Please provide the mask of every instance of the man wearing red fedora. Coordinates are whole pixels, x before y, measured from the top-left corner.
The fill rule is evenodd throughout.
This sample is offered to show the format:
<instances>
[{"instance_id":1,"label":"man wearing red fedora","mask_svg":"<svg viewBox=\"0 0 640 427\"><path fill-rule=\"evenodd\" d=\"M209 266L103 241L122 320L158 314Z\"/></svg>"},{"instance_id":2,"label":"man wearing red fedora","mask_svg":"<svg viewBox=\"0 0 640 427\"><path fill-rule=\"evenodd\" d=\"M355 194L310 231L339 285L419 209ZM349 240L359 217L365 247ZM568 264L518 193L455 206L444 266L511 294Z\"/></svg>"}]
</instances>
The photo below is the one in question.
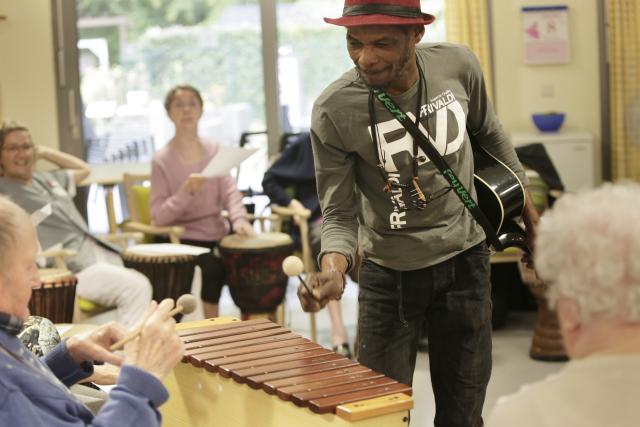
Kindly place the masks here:
<instances>
[{"instance_id":1,"label":"man wearing red fedora","mask_svg":"<svg viewBox=\"0 0 640 427\"><path fill-rule=\"evenodd\" d=\"M483 426L482 410L491 370L491 313L489 252L483 227L476 221L473 154L471 139L512 170L522 184L529 183L511 145L494 112L477 58L468 48L446 43L418 44L434 17L421 11L419 0L345 0L343 16L325 22L346 27L347 49L355 67L330 84L314 103L311 131L318 190L323 214L321 272L307 278L312 294L302 285L297 291L304 310L316 311L332 299L339 299L344 289L344 275L351 268L357 247L362 257L359 275L359 362L404 383L412 383L421 324L426 317L431 378L436 407L435 426ZM522 215L532 243L538 218L528 195Z\"/></svg>"}]
</instances>

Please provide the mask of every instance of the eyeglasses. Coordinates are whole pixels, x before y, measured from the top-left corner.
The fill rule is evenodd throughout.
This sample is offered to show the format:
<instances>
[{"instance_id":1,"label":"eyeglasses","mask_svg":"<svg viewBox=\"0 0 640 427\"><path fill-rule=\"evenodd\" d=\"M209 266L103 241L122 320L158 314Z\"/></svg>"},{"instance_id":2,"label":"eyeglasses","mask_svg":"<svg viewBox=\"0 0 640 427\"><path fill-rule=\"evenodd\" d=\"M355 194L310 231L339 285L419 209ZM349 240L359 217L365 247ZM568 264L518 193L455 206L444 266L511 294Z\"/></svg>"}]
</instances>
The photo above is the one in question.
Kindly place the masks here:
<instances>
[{"instance_id":1,"label":"eyeglasses","mask_svg":"<svg viewBox=\"0 0 640 427\"><path fill-rule=\"evenodd\" d=\"M21 144L9 145L2 147L2 150L8 151L9 153L14 154L18 152L18 151L22 151L27 152L33 150L34 146L34 144L26 143L25 144Z\"/></svg>"}]
</instances>

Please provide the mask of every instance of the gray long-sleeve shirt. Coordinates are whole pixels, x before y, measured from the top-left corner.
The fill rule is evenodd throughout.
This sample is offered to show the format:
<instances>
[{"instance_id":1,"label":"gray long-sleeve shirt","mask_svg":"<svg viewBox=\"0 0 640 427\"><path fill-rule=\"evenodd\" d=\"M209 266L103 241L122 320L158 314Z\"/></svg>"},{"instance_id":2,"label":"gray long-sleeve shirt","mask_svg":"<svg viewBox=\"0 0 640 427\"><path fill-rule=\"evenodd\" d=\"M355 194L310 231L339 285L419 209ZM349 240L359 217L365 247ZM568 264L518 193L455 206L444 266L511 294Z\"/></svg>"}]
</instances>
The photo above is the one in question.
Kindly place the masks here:
<instances>
[{"instance_id":1,"label":"gray long-sleeve shirt","mask_svg":"<svg viewBox=\"0 0 640 427\"><path fill-rule=\"evenodd\" d=\"M402 210L408 202L409 193L396 188L389 192L383 192L384 182L377 165L382 163L389 178L401 184L410 183L412 177L413 140L403 127L378 101L374 102L379 147L373 143L368 105L369 89L353 68L330 85L314 103L311 132L318 188L324 220L322 235L322 255L327 252L343 252L351 261L357 245L363 256L383 266L403 271L427 267L448 259L485 239L482 229L452 191L430 203L425 210ZM424 71L425 81L419 106L420 127L474 197L473 174L473 156L469 137L515 171L523 184L528 182L511 144L496 116L487 95L481 68L476 58L468 48L450 44L421 44L417 48L418 62ZM427 194L448 188L448 182L420 149L418 175L421 188ZM415 118L419 81L408 90L393 99L411 118Z\"/></svg>"}]
</instances>

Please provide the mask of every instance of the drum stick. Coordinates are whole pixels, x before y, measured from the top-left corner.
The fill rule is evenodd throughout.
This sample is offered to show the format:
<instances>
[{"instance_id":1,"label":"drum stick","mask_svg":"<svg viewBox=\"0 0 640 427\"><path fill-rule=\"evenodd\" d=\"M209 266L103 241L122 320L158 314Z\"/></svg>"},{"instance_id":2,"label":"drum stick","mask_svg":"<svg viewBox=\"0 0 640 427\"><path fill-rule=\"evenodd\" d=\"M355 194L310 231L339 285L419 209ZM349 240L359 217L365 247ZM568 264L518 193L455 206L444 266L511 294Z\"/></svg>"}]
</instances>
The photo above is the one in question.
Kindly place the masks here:
<instances>
[{"instance_id":1,"label":"drum stick","mask_svg":"<svg viewBox=\"0 0 640 427\"><path fill-rule=\"evenodd\" d=\"M196 299L193 295L189 294L184 294L177 299L175 308L169 312L169 316L172 317L179 313L188 314L194 311L197 305ZM110 350L113 351L120 350L125 345L139 336L142 330L142 326L137 328L124 338L110 346Z\"/></svg>"},{"instance_id":2,"label":"drum stick","mask_svg":"<svg viewBox=\"0 0 640 427\"><path fill-rule=\"evenodd\" d=\"M301 274L304 268L304 264L300 258L292 255L285 258L282 264L283 272L288 276L297 276L300 281L304 287L314 300L319 301L312 292L302 277Z\"/></svg>"}]
</instances>

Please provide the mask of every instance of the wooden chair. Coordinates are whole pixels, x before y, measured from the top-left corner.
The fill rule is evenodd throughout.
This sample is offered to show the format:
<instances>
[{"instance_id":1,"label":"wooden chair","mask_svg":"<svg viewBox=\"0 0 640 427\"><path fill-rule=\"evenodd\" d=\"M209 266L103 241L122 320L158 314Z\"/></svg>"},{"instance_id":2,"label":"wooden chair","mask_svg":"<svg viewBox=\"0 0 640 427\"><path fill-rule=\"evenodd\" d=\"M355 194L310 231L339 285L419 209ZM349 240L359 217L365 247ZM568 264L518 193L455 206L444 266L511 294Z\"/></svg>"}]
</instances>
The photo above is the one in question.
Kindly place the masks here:
<instances>
[{"instance_id":1,"label":"wooden chair","mask_svg":"<svg viewBox=\"0 0 640 427\"><path fill-rule=\"evenodd\" d=\"M151 189L149 183L150 175L146 174L129 174L125 173L123 176L123 182L129 213L129 217L121 226L123 230L134 231L144 233L148 242L153 242L153 236L164 236L168 237L171 243L178 244L185 229L181 226L159 226L151 224L150 193ZM248 219L256 224L257 228L260 232L269 231L280 231L282 220L281 216L273 213L266 214L249 214ZM228 212L223 211L221 216L228 218Z\"/></svg>"},{"instance_id":2,"label":"wooden chair","mask_svg":"<svg viewBox=\"0 0 640 427\"><path fill-rule=\"evenodd\" d=\"M161 226L153 225L151 220L149 175L145 174L131 174L125 173L123 176L123 182L129 214L129 219L122 224L123 230L140 232L146 235L148 240L151 241L151 236L167 236L171 243L180 243L180 238L184 232L184 227L180 226ZM259 230L264 231L271 229L279 230L281 220L279 216L271 214L265 215L259 215L249 214L249 220L253 221L257 221ZM228 219L228 213L223 210L222 216Z\"/></svg>"},{"instance_id":3,"label":"wooden chair","mask_svg":"<svg viewBox=\"0 0 640 427\"><path fill-rule=\"evenodd\" d=\"M298 229L299 227L301 248L299 255L303 262L305 273L316 272L316 264L313 258L310 244L309 231L309 226L308 221L311 215L311 211L307 209L301 212L291 208L278 205L271 205L271 210L280 217L280 228L283 221L293 221L296 216L300 218L299 224L297 224ZM310 327L310 336L312 341L317 342L317 327L315 313L309 313ZM281 305L278 310L278 319L279 323L284 323L284 305Z\"/></svg>"},{"instance_id":4,"label":"wooden chair","mask_svg":"<svg viewBox=\"0 0 640 427\"><path fill-rule=\"evenodd\" d=\"M74 323L83 321L114 309L117 307L104 306L95 302L76 296L76 300L73 317ZM37 258L53 258L55 269L61 271L69 271L67 265L67 260L77 254L75 250L60 248L62 249L51 249L39 252ZM97 236L119 247L125 247L132 243L137 243L142 241L144 236L139 232L118 232L105 235Z\"/></svg>"},{"instance_id":5,"label":"wooden chair","mask_svg":"<svg viewBox=\"0 0 640 427\"><path fill-rule=\"evenodd\" d=\"M171 243L180 243L180 237L184 232L184 227L180 226L161 226L153 225L151 220L150 197L150 186L148 183L151 175L145 174L133 174L125 173L123 176L123 184L125 192L129 217L122 225L121 228L126 231L144 233L146 242L151 242L154 236L167 236Z\"/></svg>"}]
</instances>

